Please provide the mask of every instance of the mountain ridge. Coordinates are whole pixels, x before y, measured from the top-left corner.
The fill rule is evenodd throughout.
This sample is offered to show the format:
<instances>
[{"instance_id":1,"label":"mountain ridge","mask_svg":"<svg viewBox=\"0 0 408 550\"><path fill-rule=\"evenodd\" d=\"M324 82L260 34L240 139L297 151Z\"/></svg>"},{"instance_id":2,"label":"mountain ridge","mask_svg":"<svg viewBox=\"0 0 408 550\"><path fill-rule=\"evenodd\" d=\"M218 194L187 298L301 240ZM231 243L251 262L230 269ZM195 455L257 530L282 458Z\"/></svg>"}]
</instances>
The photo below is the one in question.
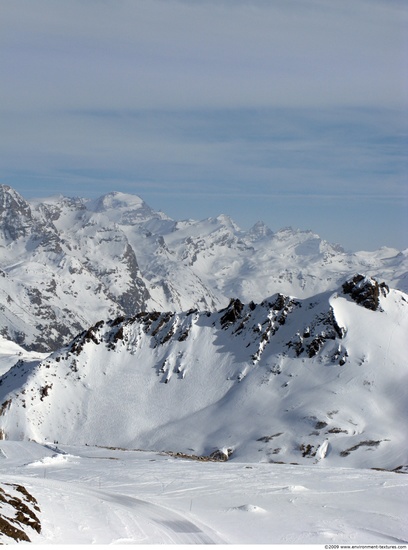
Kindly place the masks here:
<instances>
[{"instance_id":1,"label":"mountain ridge","mask_svg":"<svg viewBox=\"0 0 408 550\"><path fill-rule=\"evenodd\" d=\"M405 440L406 410L408 296L370 278L358 275L346 281L335 293L326 292L303 300L277 293L258 304L232 299L227 307L216 312L192 310L185 312L140 312L132 316L100 321L76 337L70 344L41 361L21 361L0 379L0 427L3 438L167 451L199 456L218 456L246 462L256 461L356 467L403 468L408 462Z\"/></svg>"}]
</instances>

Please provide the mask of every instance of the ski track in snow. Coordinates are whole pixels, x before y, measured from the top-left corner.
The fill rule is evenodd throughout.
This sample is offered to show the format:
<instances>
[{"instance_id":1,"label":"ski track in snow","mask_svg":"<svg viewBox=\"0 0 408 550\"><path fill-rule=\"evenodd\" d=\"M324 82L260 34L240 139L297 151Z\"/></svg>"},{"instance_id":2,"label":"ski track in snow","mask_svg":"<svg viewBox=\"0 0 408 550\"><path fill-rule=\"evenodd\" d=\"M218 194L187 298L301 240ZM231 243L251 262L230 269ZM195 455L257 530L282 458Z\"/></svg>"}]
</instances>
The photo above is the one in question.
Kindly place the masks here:
<instances>
[{"instance_id":1,"label":"ski track in snow","mask_svg":"<svg viewBox=\"0 0 408 550\"><path fill-rule=\"evenodd\" d=\"M62 447L58 449L29 442L0 441L3 457L0 461L0 472L3 483L21 483L37 499L41 512L42 534L30 533L32 542L38 544L240 544L249 543L314 544L333 543L356 544L405 543L408 539L408 527L405 520L408 513L408 478L404 475L370 470L230 462L224 463L207 463L178 459L151 452L114 450L91 447ZM65 460L52 460L57 455ZM33 462L39 466L32 469Z\"/></svg>"},{"instance_id":2,"label":"ski track in snow","mask_svg":"<svg viewBox=\"0 0 408 550\"><path fill-rule=\"evenodd\" d=\"M40 506L47 516L43 521L43 532L41 537L32 538L32 542L51 543L61 543L65 542L95 544L127 543L182 544L221 544L225 542L221 537L173 510L127 495L88 488L71 483L63 483L48 479L29 479L9 477L11 482L23 484L33 493L37 495ZM53 473L58 475L58 469Z\"/></svg>"}]
</instances>

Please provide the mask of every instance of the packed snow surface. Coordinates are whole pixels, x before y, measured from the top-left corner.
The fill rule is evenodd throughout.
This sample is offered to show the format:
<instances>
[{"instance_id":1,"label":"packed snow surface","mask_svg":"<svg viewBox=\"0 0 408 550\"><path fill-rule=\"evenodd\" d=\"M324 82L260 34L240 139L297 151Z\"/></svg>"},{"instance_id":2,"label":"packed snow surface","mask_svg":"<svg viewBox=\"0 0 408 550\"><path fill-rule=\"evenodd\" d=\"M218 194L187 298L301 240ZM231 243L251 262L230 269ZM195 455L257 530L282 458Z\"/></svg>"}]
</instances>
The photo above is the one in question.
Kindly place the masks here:
<instances>
[{"instance_id":1,"label":"packed snow surface","mask_svg":"<svg viewBox=\"0 0 408 550\"><path fill-rule=\"evenodd\" d=\"M318 469L306 466L263 464L203 462L181 459L158 453L109 449L96 447L40 445L30 442L0 441L0 457L1 487L6 489L13 484L21 484L38 503L41 530L40 534L27 526L26 533L34 544L243 544L247 543L290 544L403 544L408 542L407 503L408 476L387 472L338 468ZM15 542L4 535L0 535L0 542ZM0 504L0 513L12 515L10 510L3 510Z\"/></svg>"}]
</instances>

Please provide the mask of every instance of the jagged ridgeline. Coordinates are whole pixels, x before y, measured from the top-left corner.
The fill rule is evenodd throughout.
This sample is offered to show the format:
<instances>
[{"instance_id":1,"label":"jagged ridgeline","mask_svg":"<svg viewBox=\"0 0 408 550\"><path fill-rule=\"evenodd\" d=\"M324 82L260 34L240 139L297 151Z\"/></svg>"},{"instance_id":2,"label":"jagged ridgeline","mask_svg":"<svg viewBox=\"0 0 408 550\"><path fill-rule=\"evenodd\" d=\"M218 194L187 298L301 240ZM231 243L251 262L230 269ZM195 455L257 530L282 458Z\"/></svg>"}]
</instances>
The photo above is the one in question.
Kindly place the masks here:
<instances>
[{"instance_id":1,"label":"jagged ridgeline","mask_svg":"<svg viewBox=\"0 0 408 550\"><path fill-rule=\"evenodd\" d=\"M202 460L231 460L318 464L352 467L371 467L402 471L408 463L406 437L408 296L372 278L356 275L346 280L335 292L323 292L307 298L294 298L280 292L262 301L245 303L236 297L218 311L191 309L183 313L141 311L131 316L123 315L110 320L101 320L82 332L66 346L40 361L20 361L0 379L0 429L3 438L156 450Z\"/></svg>"},{"instance_id":2,"label":"jagged ridgeline","mask_svg":"<svg viewBox=\"0 0 408 550\"><path fill-rule=\"evenodd\" d=\"M214 312L227 306L232 295L243 303L261 302L268 296L279 293L305 299L325 291L333 291L348 278L356 273L373 276L395 289L408 290L407 253L385 248L371 253L348 253L339 246L328 243L310 231L300 231L287 228L274 233L261 221L248 231L243 231L226 215L199 221L174 221L161 212L155 212L140 197L118 193L110 193L96 200L58 196L46 199L28 201L7 185L0 185L0 334L30 350L44 352L55 350L71 341L76 335L101 319L135 315L140 312L164 311L179 312L194 308Z\"/></svg>"}]
</instances>

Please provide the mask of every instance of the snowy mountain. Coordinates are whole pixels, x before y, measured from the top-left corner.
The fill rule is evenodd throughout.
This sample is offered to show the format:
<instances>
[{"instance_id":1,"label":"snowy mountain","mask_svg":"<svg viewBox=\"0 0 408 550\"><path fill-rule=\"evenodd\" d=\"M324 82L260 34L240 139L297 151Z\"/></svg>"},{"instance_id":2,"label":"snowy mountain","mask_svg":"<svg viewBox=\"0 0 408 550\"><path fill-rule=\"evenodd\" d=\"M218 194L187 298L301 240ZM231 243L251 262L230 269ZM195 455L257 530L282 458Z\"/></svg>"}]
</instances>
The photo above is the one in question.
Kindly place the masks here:
<instances>
[{"instance_id":1,"label":"snowy mountain","mask_svg":"<svg viewBox=\"0 0 408 550\"><path fill-rule=\"evenodd\" d=\"M3 209L1 213L0 234L1 283L0 292L3 297L0 314L1 332L3 336L29 348L44 351L58 347L74 336L85 326L103 316L130 313L144 305L147 292L140 275L135 255L124 234L100 213L87 210L81 200L60 198L45 204L36 204L32 207L13 190L2 186L0 198Z\"/></svg>"},{"instance_id":2,"label":"snowy mountain","mask_svg":"<svg viewBox=\"0 0 408 550\"><path fill-rule=\"evenodd\" d=\"M373 252L348 253L337 245L331 245L312 232L287 228L274 233L261 221L248 231L242 231L228 216L222 215L204 220L173 221L162 212L154 212L140 197L119 193L111 193L96 200L62 197L27 201L9 186L1 185L0 193L0 334L28 349L44 352L57 349L68 342L79 332L101 319L134 314L139 311L185 311L192 308L214 311L227 305L232 296L244 302L261 301L267 296L278 292L304 298L326 291L333 291L348 277L358 272L383 280L394 288L408 292L408 253L386 248Z\"/></svg>"},{"instance_id":3,"label":"snowy mountain","mask_svg":"<svg viewBox=\"0 0 408 550\"><path fill-rule=\"evenodd\" d=\"M335 292L324 292L302 300L278 293L257 304L233 299L227 307L217 312L190 310L184 313L143 311L132 316L99 322L80 334L67 346L40 361L20 361L0 378L0 426L2 437L7 439L103 446L162 451L220 460L229 459L245 462L291 463L403 470L408 464L406 439L408 296L373 279L358 275L349 279Z\"/></svg>"},{"instance_id":4,"label":"snowy mountain","mask_svg":"<svg viewBox=\"0 0 408 550\"><path fill-rule=\"evenodd\" d=\"M274 233L262 222L244 232L226 214L210 219L176 221L150 208L140 197L112 192L96 200L60 197L27 201L10 187L0 186L0 517L0 543L209 543L345 543L405 543L408 536L406 526L406 477L395 474L408 472L406 437L407 414L408 252L385 248L372 252L350 253L310 232L286 228Z\"/></svg>"}]
</instances>

